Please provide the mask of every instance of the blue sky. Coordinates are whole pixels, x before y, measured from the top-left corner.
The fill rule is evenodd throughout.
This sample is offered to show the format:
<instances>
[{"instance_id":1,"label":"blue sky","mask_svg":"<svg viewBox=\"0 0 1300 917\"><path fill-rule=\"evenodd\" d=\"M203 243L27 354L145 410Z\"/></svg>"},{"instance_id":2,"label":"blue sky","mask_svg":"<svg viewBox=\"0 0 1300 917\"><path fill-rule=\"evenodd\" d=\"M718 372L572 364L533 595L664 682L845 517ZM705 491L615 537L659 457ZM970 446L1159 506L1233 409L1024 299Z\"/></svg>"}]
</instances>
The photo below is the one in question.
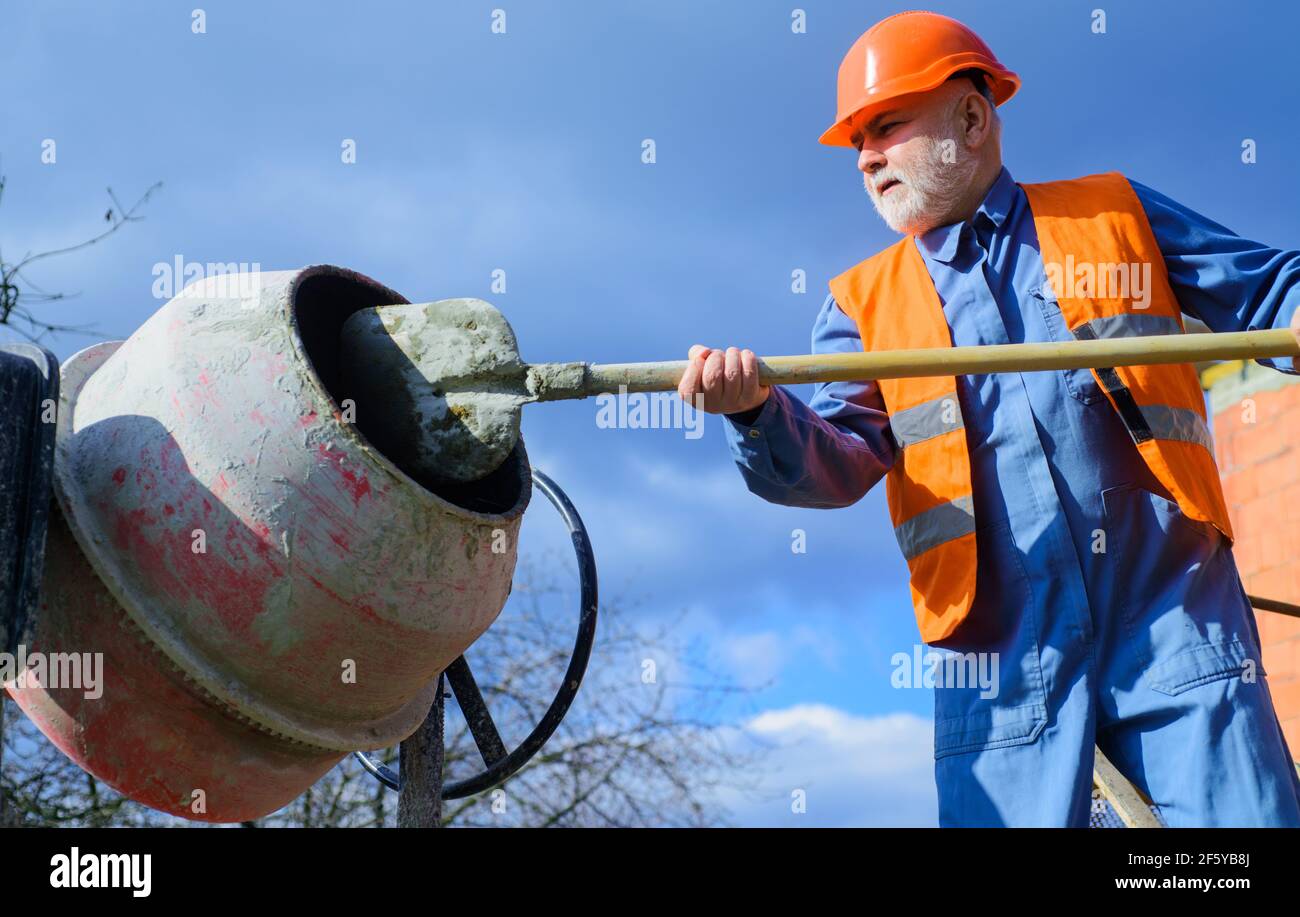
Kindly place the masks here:
<instances>
[{"instance_id":1,"label":"blue sky","mask_svg":"<svg viewBox=\"0 0 1300 917\"><path fill-rule=\"evenodd\" d=\"M0 243L7 258L72 242L102 229L109 184L124 201L163 180L142 221L96 247L32 271L33 281L80 295L45 313L51 322L96 322L105 337L125 337L161 304L150 292L158 262L257 262L266 270L329 262L364 272L417 301L476 295L497 304L515 327L525 359L613 362L683 358L691 343L746 346L763 355L805 352L827 279L894 239L871 209L851 152L815 142L833 117L836 67L847 48L873 21L908 7L883 3L805 2L807 33L791 32L792 2L661 2L207 3L206 34L191 33L193 1L103 4L2 0L0 168L9 181L0 210ZM725 723L748 725L780 745L762 778L771 792L762 800L726 798L742 824L933 824L930 692L890 688L890 657L917 642L903 564L888 525L882 488L849 509L827 512L769 506L747 492L728 455L720 418L708 417L702 439L674 430L598 429L593 400L529 407L523 429L531 460L567 490L588 522L606 596L629 600L647 622L686 610L685 625L721 672L760 689L725 713ZM1098 2L935 3L977 29L1024 86L1003 109L1005 163L1021 182L1117 169L1238 231L1282 248L1300 247L1295 151L1300 148L1300 85L1289 71L1300 10L1273 3L1117 2L1106 4L1107 33L1093 34L1090 15ZM540 495L524 529L524 552L564 549L564 535ZM808 815L789 814L790 789L808 789ZM60 336L50 346L63 358L89 341ZM1241 163L1242 139L1257 141L1258 162ZM792 270L807 271L808 292L790 292ZM490 292L492 270L506 270L507 293ZM806 531L807 553L791 553L792 529ZM506 34L490 31L495 7L506 10ZM56 163L41 163L43 140L56 140ZM356 163L341 162L340 144L355 139ZM656 141L657 162L641 162L644 139Z\"/></svg>"}]
</instances>

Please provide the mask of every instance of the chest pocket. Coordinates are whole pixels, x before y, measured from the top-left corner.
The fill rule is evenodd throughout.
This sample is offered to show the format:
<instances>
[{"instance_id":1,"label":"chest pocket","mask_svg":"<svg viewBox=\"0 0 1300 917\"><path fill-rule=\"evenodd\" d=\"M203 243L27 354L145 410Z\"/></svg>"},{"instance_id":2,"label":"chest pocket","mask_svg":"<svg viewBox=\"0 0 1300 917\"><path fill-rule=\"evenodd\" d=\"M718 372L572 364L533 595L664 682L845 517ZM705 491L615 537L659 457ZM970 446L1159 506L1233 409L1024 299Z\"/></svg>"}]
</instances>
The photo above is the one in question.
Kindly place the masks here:
<instances>
[{"instance_id":1,"label":"chest pocket","mask_svg":"<svg viewBox=\"0 0 1300 917\"><path fill-rule=\"evenodd\" d=\"M1049 288L1039 287L1032 292L1031 297L1041 312L1051 340L1059 342L1067 342L1075 340L1068 327L1056 298ZM1105 396L1090 369L1076 369L1074 370L1059 370L1068 391L1074 398L1083 403L1089 404L1104 400Z\"/></svg>"}]
</instances>

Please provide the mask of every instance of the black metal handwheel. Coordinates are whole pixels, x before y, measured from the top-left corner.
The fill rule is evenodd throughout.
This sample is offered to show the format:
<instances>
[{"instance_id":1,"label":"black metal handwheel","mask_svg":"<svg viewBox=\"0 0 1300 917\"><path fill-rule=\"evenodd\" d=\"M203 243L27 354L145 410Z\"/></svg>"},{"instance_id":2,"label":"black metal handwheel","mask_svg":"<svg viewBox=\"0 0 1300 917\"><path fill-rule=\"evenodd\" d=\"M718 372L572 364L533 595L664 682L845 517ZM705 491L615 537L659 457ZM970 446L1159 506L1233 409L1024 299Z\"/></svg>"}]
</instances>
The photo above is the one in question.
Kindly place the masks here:
<instances>
[{"instance_id":1,"label":"black metal handwheel","mask_svg":"<svg viewBox=\"0 0 1300 917\"><path fill-rule=\"evenodd\" d=\"M458 799L484 792L518 772L543 746L552 735L567 712L579 688L589 660L595 634L598 598L595 560L586 530L573 504L559 487L545 473L532 469L533 481L560 513L569 530L577 557L581 589L577 638L563 682L542 719L517 748L508 753L463 654L444 671L483 760L486 769L473 777L445 785L441 793L444 800ZM391 789L401 791L401 776L358 750L354 755L366 771Z\"/></svg>"}]
</instances>

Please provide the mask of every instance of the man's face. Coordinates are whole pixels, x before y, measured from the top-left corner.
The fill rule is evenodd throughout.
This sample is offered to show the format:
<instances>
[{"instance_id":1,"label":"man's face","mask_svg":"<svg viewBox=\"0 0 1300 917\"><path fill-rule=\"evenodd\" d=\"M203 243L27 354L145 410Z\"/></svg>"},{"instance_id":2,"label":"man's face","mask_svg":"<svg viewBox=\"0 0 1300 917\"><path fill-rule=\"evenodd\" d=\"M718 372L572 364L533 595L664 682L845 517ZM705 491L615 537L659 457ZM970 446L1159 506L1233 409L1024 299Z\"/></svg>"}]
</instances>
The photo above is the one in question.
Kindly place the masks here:
<instances>
[{"instance_id":1,"label":"man's face","mask_svg":"<svg viewBox=\"0 0 1300 917\"><path fill-rule=\"evenodd\" d=\"M864 186L881 218L896 232L917 235L952 221L948 218L978 169L978 160L965 145L957 105L970 90L968 82L959 80L927 92L901 98L859 124L853 139L860 152L858 166L864 177Z\"/></svg>"}]
</instances>

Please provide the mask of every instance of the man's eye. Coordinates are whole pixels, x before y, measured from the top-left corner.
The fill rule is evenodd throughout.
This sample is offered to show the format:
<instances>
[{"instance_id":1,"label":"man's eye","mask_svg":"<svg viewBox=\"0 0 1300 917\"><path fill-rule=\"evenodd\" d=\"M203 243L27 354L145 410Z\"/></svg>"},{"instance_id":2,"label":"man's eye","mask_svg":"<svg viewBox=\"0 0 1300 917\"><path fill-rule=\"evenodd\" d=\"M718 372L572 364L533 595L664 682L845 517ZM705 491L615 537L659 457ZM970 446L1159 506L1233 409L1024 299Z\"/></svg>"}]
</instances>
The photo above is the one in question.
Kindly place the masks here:
<instances>
[{"instance_id":1,"label":"man's eye","mask_svg":"<svg viewBox=\"0 0 1300 917\"><path fill-rule=\"evenodd\" d=\"M903 122L890 122L879 127L878 133L882 136L887 135L895 127Z\"/></svg>"}]
</instances>

